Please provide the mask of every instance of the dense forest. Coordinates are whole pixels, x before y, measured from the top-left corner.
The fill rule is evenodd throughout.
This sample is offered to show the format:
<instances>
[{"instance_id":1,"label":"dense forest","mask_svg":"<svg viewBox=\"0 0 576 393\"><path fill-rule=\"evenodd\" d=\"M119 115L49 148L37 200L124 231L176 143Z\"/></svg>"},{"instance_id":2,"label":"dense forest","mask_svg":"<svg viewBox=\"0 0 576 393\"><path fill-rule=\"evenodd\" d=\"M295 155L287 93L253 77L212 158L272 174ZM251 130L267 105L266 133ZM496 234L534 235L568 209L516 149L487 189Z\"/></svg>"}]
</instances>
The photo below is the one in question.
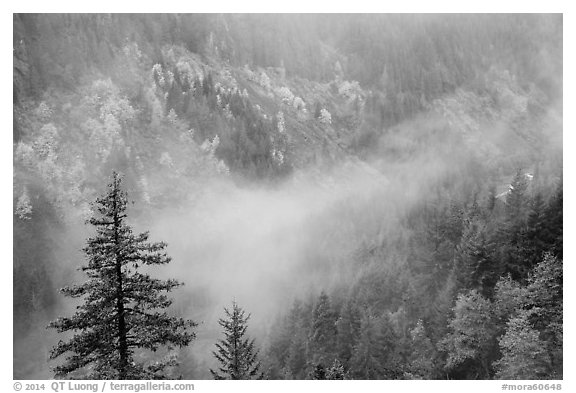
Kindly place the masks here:
<instances>
[{"instance_id":1,"label":"dense forest","mask_svg":"<svg viewBox=\"0 0 576 393\"><path fill-rule=\"evenodd\" d=\"M14 379L52 378L65 368L53 354L67 334L56 321L59 316L71 314L79 302L62 296L59 290L86 280L84 251L94 235L95 211L113 172L120 173L127 196L126 219L130 226L164 247L172 262L145 270L169 284L172 277L185 284L170 293L175 302L150 303L168 307L178 330L187 319L194 332L173 334L175 346L158 349L151 344L132 354L138 361L154 365L160 356L169 360L164 378L215 379L563 379L563 252L562 15L544 14L391 15L379 14L222 14L13 14L13 241ZM242 343L244 366L230 365L230 336ZM77 377L107 376L79 369ZM133 374L155 379L156 374Z\"/></svg>"}]
</instances>

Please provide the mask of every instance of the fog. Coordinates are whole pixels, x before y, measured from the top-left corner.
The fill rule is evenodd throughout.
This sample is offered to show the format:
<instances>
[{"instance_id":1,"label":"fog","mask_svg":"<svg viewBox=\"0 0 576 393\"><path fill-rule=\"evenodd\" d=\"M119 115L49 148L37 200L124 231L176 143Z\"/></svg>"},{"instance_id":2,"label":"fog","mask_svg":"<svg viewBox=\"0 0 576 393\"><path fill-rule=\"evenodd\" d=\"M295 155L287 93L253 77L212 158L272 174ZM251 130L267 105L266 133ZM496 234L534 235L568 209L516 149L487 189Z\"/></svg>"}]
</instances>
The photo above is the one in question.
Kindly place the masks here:
<instances>
[{"instance_id":1,"label":"fog","mask_svg":"<svg viewBox=\"0 0 576 393\"><path fill-rule=\"evenodd\" d=\"M322 291L351 285L360 273L353 259L360 248L380 244L384 241L402 242L404 231L402 220L411 209L430 199L443 182L456 182L455 192L487 198L473 177L478 176L498 187L507 187L510 173L517 168L533 170L526 157L542 163L540 170L546 185L552 187L557 179L546 174L554 174L562 153L562 118L561 101L545 109L537 135L544 141L535 148L533 141L510 131L509 119L476 124L468 130L460 124L453 124L440 113L431 110L378 133L378 142L364 160L352 156L329 163L315 163L296 169L290 176L274 184L240 181L232 176L219 176L190 184L175 176L165 176L166 168L149 175L161 183L153 185L167 194L176 189L191 196L174 205L164 206L139 202L128 210L128 222L137 232L150 231L150 241L165 241L172 263L149 269L152 275L161 278L175 278L185 284L170 294L174 301L171 312L198 322L197 339L180 354L193 369L180 369L185 378L210 378L208 368L214 366L212 351L221 334L217 321L234 300L251 315L249 333L256 338L256 345L263 351L272 325L277 318L287 312L294 300L315 297ZM25 378L51 378L53 362L47 362L49 350L61 337L53 331L44 329L51 319L74 313L75 302L58 294L57 308L40 314L30 334L23 338L15 331L14 376ZM80 213L72 211L64 228L54 228L55 256L50 279L58 288L86 279L78 268L86 263L81 250L93 229L79 221ZM550 75L557 72L557 64L540 63L542 78L553 79ZM138 195L135 186L140 179L125 178L128 194ZM561 77L557 77L549 89L562 89ZM105 193L104 179L97 194ZM456 198L462 195L445 195L444 198ZM551 94L560 97L562 92Z\"/></svg>"}]
</instances>

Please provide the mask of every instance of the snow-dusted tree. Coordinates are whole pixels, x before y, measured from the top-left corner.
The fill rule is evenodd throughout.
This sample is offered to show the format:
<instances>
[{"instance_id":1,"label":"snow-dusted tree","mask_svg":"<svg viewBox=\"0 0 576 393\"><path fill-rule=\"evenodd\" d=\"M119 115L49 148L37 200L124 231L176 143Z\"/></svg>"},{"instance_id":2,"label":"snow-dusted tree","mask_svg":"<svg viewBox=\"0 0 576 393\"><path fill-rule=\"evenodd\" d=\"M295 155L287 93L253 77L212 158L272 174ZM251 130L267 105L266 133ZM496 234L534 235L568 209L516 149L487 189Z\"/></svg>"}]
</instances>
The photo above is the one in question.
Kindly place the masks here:
<instances>
[{"instance_id":1,"label":"snow-dusted tree","mask_svg":"<svg viewBox=\"0 0 576 393\"><path fill-rule=\"evenodd\" d=\"M21 219L30 219L32 212L32 206L31 201L26 188L25 187L23 191L16 203L15 214Z\"/></svg>"},{"instance_id":2,"label":"snow-dusted tree","mask_svg":"<svg viewBox=\"0 0 576 393\"><path fill-rule=\"evenodd\" d=\"M165 309L173 302L164 293L182 285L174 279L162 280L154 278L138 269L144 265L150 266L168 264L171 259L165 252L166 243L149 243L147 231L135 236L126 221L127 194L121 189L121 178L115 172L106 195L96 200L95 207L97 213L88 222L96 227L96 236L88 239L84 252L88 260L88 265L81 268L90 278L81 284L63 288L62 292L67 296L85 299L73 316L56 319L48 325L60 332L76 332L69 340L59 342L51 351L50 358L55 359L67 353L66 360L55 368L56 377L79 377L91 379L161 379L165 368L174 364L174 359L162 360L149 365L135 363L134 350L141 349L155 351L162 346L187 346L196 336L190 329L196 326L195 322L168 315Z\"/></svg>"},{"instance_id":3,"label":"snow-dusted tree","mask_svg":"<svg viewBox=\"0 0 576 393\"><path fill-rule=\"evenodd\" d=\"M329 111L323 108L323 109L320 110L320 116L319 118L321 123L326 124L331 124L332 120L332 117Z\"/></svg>"},{"instance_id":4,"label":"snow-dusted tree","mask_svg":"<svg viewBox=\"0 0 576 393\"><path fill-rule=\"evenodd\" d=\"M226 379L233 380L263 379L263 374L260 370L260 363L258 359L258 352L255 348L255 340L246 338L247 322L251 315L246 316L243 309L234 302L233 303L231 312L225 308L226 319L220 319L219 324L223 327L225 338L216 344L217 351L212 352L220 364L217 371L209 369L215 380L222 380Z\"/></svg>"}]
</instances>

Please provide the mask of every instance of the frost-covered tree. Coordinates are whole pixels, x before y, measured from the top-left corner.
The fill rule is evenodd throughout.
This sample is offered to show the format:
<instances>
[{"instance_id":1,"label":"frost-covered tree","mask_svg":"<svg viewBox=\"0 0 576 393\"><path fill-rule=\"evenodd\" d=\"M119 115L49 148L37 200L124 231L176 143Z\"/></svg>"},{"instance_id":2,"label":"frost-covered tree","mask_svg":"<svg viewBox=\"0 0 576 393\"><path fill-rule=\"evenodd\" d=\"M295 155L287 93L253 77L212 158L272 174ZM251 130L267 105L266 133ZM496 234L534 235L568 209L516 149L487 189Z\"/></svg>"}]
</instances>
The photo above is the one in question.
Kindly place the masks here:
<instances>
[{"instance_id":1,"label":"frost-covered tree","mask_svg":"<svg viewBox=\"0 0 576 393\"><path fill-rule=\"evenodd\" d=\"M332 117L329 111L323 108L323 109L320 110L320 115L319 119L321 123L330 125L332 121Z\"/></svg>"},{"instance_id":2,"label":"frost-covered tree","mask_svg":"<svg viewBox=\"0 0 576 393\"><path fill-rule=\"evenodd\" d=\"M222 380L226 379L233 380L263 379L263 374L260 370L261 363L258 359L258 352L255 347L255 340L246 338L247 322L251 315L245 316L245 311L233 301L232 312L225 308L226 319L220 319L219 323L222 328L225 338L216 344L217 350L212 353L220 364L217 370L209 369L215 380Z\"/></svg>"},{"instance_id":3,"label":"frost-covered tree","mask_svg":"<svg viewBox=\"0 0 576 393\"><path fill-rule=\"evenodd\" d=\"M126 222L127 195L121 188L121 177L115 172L106 195L97 199L94 207L97 213L87 222L96 227L96 235L88 240L84 252L89 263L81 268L88 276L88 280L81 284L63 288L62 292L67 296L85 300L71 317L62 317L50 323L49 327L56 329L59 333L74 332L73 336L66 341L60 341L51 351L50 358L55 359L67 353L66 360L55 368L56 377L79 377L91 379L160 379L165 377L163 370L168 366L174 365L174 359L161 360L149 365L136 363L135 351L140 349L154 352L161 347L186 346L195 338L195 334L189 330L197 324L179 317L169 316L166 310L172 302L164 292L169 292L182 284L173 279L163 280L156 279L139 269L145 265L150 267L169 263L171 259L165 252L166 244L148 242L148 232L134 235L131 227Z\"/></svg>"},{"instance_id":4,"label":"frost-covered tree","mask_svg":"<svg viewBox=\"0 0 576 393\"><path fill-rule=\"evenodd\" d=\"M31 201L26 188L25 187L22 193L16 202L15 213L20 219L29 219L33 211Z\"/></svg>"}]
</instances>

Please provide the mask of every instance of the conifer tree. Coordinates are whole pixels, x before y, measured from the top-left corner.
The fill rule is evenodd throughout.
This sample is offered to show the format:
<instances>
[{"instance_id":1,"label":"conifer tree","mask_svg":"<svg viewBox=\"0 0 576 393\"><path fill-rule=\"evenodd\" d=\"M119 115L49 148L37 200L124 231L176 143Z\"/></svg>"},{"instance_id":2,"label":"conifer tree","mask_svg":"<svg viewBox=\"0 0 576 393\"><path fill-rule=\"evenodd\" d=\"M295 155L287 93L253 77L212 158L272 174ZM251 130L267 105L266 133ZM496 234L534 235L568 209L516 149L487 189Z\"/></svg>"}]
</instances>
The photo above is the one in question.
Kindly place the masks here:
<instances>
[{"instance_id":1,"label":"conifer tree","mask_svg":"<svg viewBox=\"0 0 576 393\"><path fill-rule=\"evenodd\" d=\"M324 366L320 363L319 363L315 365L314 365L310 372L309 378L313 380L326 380L326 370Z\"/></svg>"},{"instance_id":2,"label":"conifer tree","mask_svg":"<svg viewBox=\"0 0 576 393\"><path fill-rule=\"evenodd\" d=\"M216 344L217 351L212 352L220 364L218 370L209 369L215 380L222 380L228 379L233 380L263 379L264 375L260 370L260 362L258 359L258 352L255 348L255 340L246 338L247 322L251 315L245 316L245 312L233 301L232 312L225 308L225 312L227 319L220 319L219 324L223 327L225 338Z\"/></svg>"},{"instance_id":3,"label":"conifer tree","mask_svg":"<svg viewBox=\"0 0 576 393\"><path fill-rule=\"evenodd\" d=\"M463 233L460 243L457 248L457 260L459 264L459 268L457 272L460 285L467 289L477 289L484 296L491 297L494 287L502 272L500 266L494 259L491 252L491 245L486 232L486 225L478 219L474 219L468 223Z\"/></svg>"},{"instance_id":4,"label":"conifer tree","mask_svg":"<svg viewBox=\"0 0 576 393\"><path fill-rule=\"evenodd\" d=\"M530 268L537 264L541 259L548 247L545 241L545 204L541 194L537 193L531 201L527 222L523 231L523 236L522 236L524 243L520 249L523 253L522 258L525 264Z\"/></svg>"},{"instance_id":5,"label":"conifer tree","mask_svg":"<svg viewBox=\"0 0 576 393\"><path fill-rule=\"evenodd\" d=\"M550 250L558 259L563 260L563 184L561 180L553 197L548 204L545 214L546 218L545 226L546 232L546 239Z\"/></svg>"},{"instance_id":6,"label":"conifer tree","mask_svg":"<svg viewBox=\"0 0 576 393\"><path fill-rule=\"evenodd\" d=\"M162 372L167 366L174 365L174 360L163 360L148 366L134 362L134 352L138 349L155 351L162 346L187 346L196 336L189 329L197 326L194 322L177 317L169 316L165 310L173 302L162 292L169 292L182 284L173 279L165 280L156 279L138 269L144 265L151 266L170 263L171 258L165 253L166 243L148 243L148 231L135 236L126 221L127 195L121 188L121 177L115 172L106 195L97 199L95 205L96 214L87 222L96 227L96 236L88 239L84 252L89 264L81 268L90 278L81 284L63 288L62 292L67 296L84 299L84 303L77 307L77 312L70 317L64 317L50 323L49 327L57 329L58 333L75 332L74 336L67 341L60 341L51 351L50 358L55 359L64 354L70 353L65 362L55 368L56 377L78 376L93 379L157 379L165 377Z\"/></svg>"},{"instance_id":7,"label":"conifer tree","mask_svg":"<svg viewBox=\"0 0 576 393\"><path fill-rule=\"evenodd\" d=\"M331 380L342 380L347 379L347 375L346 374L343 366L339 360L335 358L334 362L328 370L327 369L326 375L326 379Z\"/></svg>"},{"instance_id":8,"label":"conifer tree","mask_svg":"<svg viewBox=\"0 0 576 393\"><path fill-rule=\"evenodd\" d=\"M325 368L332 364L335 357L335 349L337 332L336 325L336 316L332 308L328 295L323 291L319 297L313 312L312 327L310 341L310 347L314 358L311 360L315 363L321 363Z\"/></svg>"},{"instance_id":9,"label":"conifer tree","mask_svg":"<svg viewBox=\"0 0 576 393\"><path fill-rule=\"evenodd\" d=\"M286 363L287 374L294 379L304 379L307 360L307 344L306 333L303 326L299 325L296 329L289 348L288 357Z\"/></svg>"},{"instance_id":10,"label":"conifer tree","mask_svg":"<svg viewBox=\"0 0 576 393\"><path fill-rule=\"evenodd\" d=\"M382 378L384 365L384 355L385 349L378 330L378 322L376 318L368 313L362 316L361 324L360 337L350 360L350 370L351 374L354 379L378 379Z\"/></svg>"},{"instance_id":11,"label":"conifer tree","mask_svg":"<svg viewBox=\"0 0 576 393\"><path fill-rule=\"evenodd\" d=\"M344 304L340 317L336 323L337 331L337 342L336 346L338 357L342 362L342 365L346 368L348 368L350 359L352 355L353 349L358 339L360 328L360 313L355 304L350 300Z\"/></svg>"},{"instance_id":12,"label":"conifer tree","mask_svg":"<svg viewBox=\"0 0 576 393\"><path fill-rule=\"evenodd\" d=\"M526 223L528 213L526 192L528 187L528 181L520 168L516 174L511 184L506 200L506 205L503 224L498 232L498 237L501 243L500 252L501 254L500 259L504 261L506 272L511 274L513 279L522 279L526 277L529 269L524 262L522 257L525 253L522 247L526 243L524 240L524 227Z\"/></svg>"},{"instance_id":13,"label":"conifer tree","mask_svg":"<svg viewBox=\"0 0 576 393\"><path fill-rule=\"evenodd\" d=\"M410 343L411 353L408 359L408 368L411 379L432 379L435 366L434 363L436 352L432 342L428 336L422 320L418 320L415 327L410 331L411 341Z\"/></svg>"}]
</instances>

